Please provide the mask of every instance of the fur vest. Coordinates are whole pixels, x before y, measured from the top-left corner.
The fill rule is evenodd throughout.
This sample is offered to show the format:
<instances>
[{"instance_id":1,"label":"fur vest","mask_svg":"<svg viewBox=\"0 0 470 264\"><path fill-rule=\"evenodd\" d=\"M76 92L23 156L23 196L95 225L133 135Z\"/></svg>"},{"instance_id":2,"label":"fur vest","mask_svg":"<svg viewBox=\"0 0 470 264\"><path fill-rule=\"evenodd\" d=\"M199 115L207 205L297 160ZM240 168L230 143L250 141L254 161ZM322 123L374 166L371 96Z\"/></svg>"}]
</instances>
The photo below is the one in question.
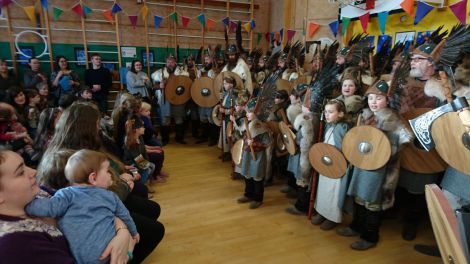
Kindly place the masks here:
<instances>
[{"instance_id":1,"label":"fur vest","mask_svg":"<svg viewBox=\"0 0 470 264\"><path fill-rule=\"evenodd\" d=\"M427 79L424 89L425 94L428 96L437 98L441 103L446 102L446 98L442 81L439 80L435 78L432 78L428 80ZM460 86L458 82L457 89L452 91L452 94L459 97L465 97L470 100L470 89L469 84L468 82L465 86L460 80ZM466 78L462 77L457 80L465 79ZM452 87L452 85L449 81L449 87ZM459 73L460 76L463 73Z\"/></svg>"},{"instance_id":2,"label":"fur vest","mask_svg":"<svg viewBox=\"0 0 470 264\"><path fill-rule=\"evenodd\" d=\"M294 127L296 130L301 132L302 136L299 146L300 154L300 168L302 176L302 179L308 179L310 175L311 171L311 165L308 157L310 148L313 144L316 136L315 124L318 124L318 118L312 114L308 114L300 113L295 119L294 123ZM299 186L307 186L309 182L301 183L298 182Z\"/></svg>"}]
</instances>

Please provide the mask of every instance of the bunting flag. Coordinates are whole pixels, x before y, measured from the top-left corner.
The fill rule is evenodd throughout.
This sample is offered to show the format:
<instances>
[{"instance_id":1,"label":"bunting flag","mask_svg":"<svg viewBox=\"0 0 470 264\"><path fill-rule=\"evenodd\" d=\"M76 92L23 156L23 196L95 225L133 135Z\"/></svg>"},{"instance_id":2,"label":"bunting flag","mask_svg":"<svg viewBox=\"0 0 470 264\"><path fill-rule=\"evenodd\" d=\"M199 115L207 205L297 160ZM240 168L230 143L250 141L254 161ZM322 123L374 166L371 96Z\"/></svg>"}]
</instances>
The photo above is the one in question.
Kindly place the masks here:
<instances>
[{"instance_id":1,"label":"bunting flag","mask_svg":"<svg viewBox=\"0 0 470 264\"><path fill-rule=\"evenodd\" d=\"M316 31L319 29L320 25L312 22L310 22L309 25L309 38L312 38Z\"/></svg>"},{"instance_id":2,"label":"bunting flag","mask_svg":"<svg viewBox=\"0 0 470 264\"><path fill-rule=\"evenodd\" d=\"M182 24L184 28L187 28L188 24L189 24L190 18L185 16L181 16L181 18Z\"/></svg>"},{"instance_id":3,"label":"bunting flag","mask_svg":"<svg viewBox=\"0 0 470 264\"><path fill-rule=\"evenodd\" d=\"M230 21L229 24L230 24L229 29L229 33L235 33L237 28L237 23L233 21Z\"/></svg>"},{"instance_id":4,"label":"bunting flag","mask_svg":"<svg viewBox=\"0 0 470 264\"><path fill-rule=\"evenodd\" d=\"M114 23L113 18L112 10L108 10L110 9L106 10L103 13L103 15L106 19L107 20L111 23Z\"/></svg>"},{"instance_id":5,"label":"bunting flag","mask_svg":"<svg viewBox=\"0 0 470 264\"><path fill-rule=\"evenodd\" d=\"M128 16L131 24L134 30L136 28L138 17L137 15L131 15L133 16Z\"/></svg>"},{"instance_id":6,"label":"bunting flag","mask_svg":"<svg viewBox=\"0 0 470 264\"><path fill-rule=\"evenodd\" d=\"M251 24L249 21L247 24L246 22L243 26L245 30L245 31L249 33L251 30Z\"/></svg>"},{"instance_id":7,"label":"bunting flag","mask_svg":"<svg viewBox=\"0 0 470 264\"><path fill-rule=\"evenodd\" d=\"M287 41L291 41L294 36L295 36L296 32L295 30L288 29L287 32Z\"/></svg>"},{"instance_id":8,"label":"bunting flag","mask_svg":"<svg viewBox=\"0 0 470 264\"><path fill-rule=\"evenodd\" d=\"M464 25L466 25L467 4L467 0L463 0L461 1L450 6L449 6L452 11L458 20Z\"/></svg>"},{"instance_id":9,"label":"bunting flag","mask_svg":"<svg viewBox=\"0 0 470 264\"><path fill-rule=\"evenodd\" d=\"M40 1L43 8L47 10L48 8L48 0L42 0Z\"/></svg>"},{"instance_id":10,"label":"bunting flag","mask_svg":"<svg viewBox=\"0 0 470 264\"><path fill-rule=\"evenodd\" d=\"M424 2L418 2L418 4L415 17L414 20L414 25L416 25L430 12L434 9L434 7Z\"/></svg>"},{"instance_id":11,"label":"bunting flag","mask_svg":"<svg viewBox=\"0 0 470 264\"><path fill-rule=\"evenodd\" d=\"M278 40L282 41L283 39L284 31L283 27L279 32L280 39Z\"/></svg>"},{"instance_id":12,"label":"bunting flag","mask_svg":"<svg viewBox=\"0 0 470 264\"><path fill-rule=\"evenodd\" d=\"M230 19L228 18L230 17L224 17L226 18L222 19L222 23L223 22L225 26L229 26Z\"/></svg>"},{"instance_id":13,"label":"bunting flag","mask_svg":"<svg viewBox=\"0 0 470 264\"><path fill-rule=\"evenodd\" d=\"M258 46L262 38L262 33L257 33L257 44Z\"/></svg>"},{"instance_id":14,"label":"bunting flag","mask_svg":"<svg viewBox=\"0 0 470 264\"><path fill-rule=\"evenodd\" d=\"M265 34L265 38L268 43L270 43L270 32L266 32Z\"/></svg>"},{"instance_id":15,"label":"bunting flag","mask_svg":"<svg viewBox=\"0 0 470 264\"><path fill-rule=\"evenodd\" d=\"M274 35L272 39L273 39L279 42L280 40L280 32L275 32L271 34L275 34Z\"/></svg>"},{"instance_id":16,"label":"bunting flag","mask_svg":"<svg viewBox=\"0 0 470 264\"><path fill-rule=\"evenodd\" d=\"M53 17L54 21L57 21L62 13L63 13L63 10L57 7L53 7Z\"/></svg>"},{"instance_id":17,"label":"bunting flag","mask_svg":"<svg viewBox=\"0 0 470 264\"><path fill-rule=\"evenodd\" d=\"M269 34L270 38L269 42L270 40L270 42L275 39L277 40L279 39L276 39L276 36L275 38L276 34L274 32L270 32Z\"/></svg>"},{"instance_id":18,"label":"bunting flag","mask_svg":"<svg viewBox=\"0 0 470 264\"><path fill-rule=\"evenodd\" d=\"M413 16L414 10L414 0L404 0L400 5L405 12L410 16Z\"/></svg>"},{"instance_id":19,"label":"bunting flag","mask_svg":"<svg viewBox=\"0 0 470 264\"><path fill-rule=\"evenodd\" d=\"M85 5L83 5L83 13L85 16L92 12L92 9Z\"/></svg>"},{"instance_id":20,"label":"bunting flag","mask_svg":"<svg viewBox=\"0 0 470 264\"><path fill-rule=\"evenodd\" d=\"M256 26L256 23L254 19L253 18L250 22L250 27L252 31Z\"/></svg>"},{"instance_id":21,"label":"bunting flag","mask_svg":"<svg viewBox=\"0 0 470 264\"><path fill-rule=\"evenodd\" d=\"M169 18L175 22L177 25L178 23L178 14L175 12L174 12L170 14L169 17Z\"/></svg>"},{"instance_id":22,"label":"bunting flag","mask_svg":"<svg viewBox=\"0 0 470 264\"><path fill-rule=\"evenodd\" d=\"M12 3L12 0L0 0L0 8L6 7L7 6Z\"/></svg>"},{"instance_id":23,"label":"bunting flag","mask_svg":"<svg viewBox=\"0 0 470 264\"><path fill-rule=\"evenodd\" d=\"M385 12L378 13L378 17L379 27L381 31L382 34L385 34L385 27L388 16L388 11L383 11Z\"/></svg>"},{"instance_id":24,"label":"bunting flag","mask_svg":"<svg viewBox=\"0 0 470 264\"><path fill-rule=\"evenodd\" d=\"M122 9L119 5L119 4L115 2L112 7L111 11L113 15L117 13L122 11Z\"/></svg>"},{"instance_id":25,"label":"bunting flag","mask_svg":"<svg viewBox=\"0 0 470 264\"><path fill-rule=\"evenodd\" d=\"M145 20L147 18L149 10L147 6L145 4L141 9L142 16Z\"/></svg>"},{"instance_id":26,"label":"bunting flag","mask_svg":"<svg viewBox=\"0 0 470 264\"><path fill-rule=\"evenodd\" d=\"M368 11L367 13L359 17L364 34L365 33L367 32L367 28L369 20L370 13Z\"/></svg>"},{"instance_id":27,"label":"bunting flag","mask_svg":"<svg viewBox=\"0 0 470 264\"><path fill-rule=\"evenodd\" d=\"M335 37L337 36L338 29L339 23L337 20L332 22L329 25L330 29Z\"/></svg>"},{"instance_id":28,"label":"bunting flag","mask_svg":"<svg viewBox=\"0 0 470 264\"><path fill-rule=\"evenodd\" d=\"M344 36L350 23L351 19L352 18L349 18L343 17L342 22L342 35Z\"/></svg>"},{"instance_id":29,"label":"bunting flag","mask_svg":"<svg viewBox=\"0 0 470 264\"><path fill-rule=\"evenodd\" d=\"M24 10L26 14L33 24L36 23L35 11L35 7L33 6L27 6L22 8L24 9Z\"/></svg>"},{"instance_id":30,"label":"bunting flag","mask_svg":"<svg viewBox=\"0 0 470 264\"><path fill-rule=\"evenodd\" d=\"M83 10L81 5L78 2L76 5L72 7L72 10L77 14L82 17L84 16Z\"/></svg>"},{"instance_id":31,"label":"bunting flag","mask_svg":"<svg viewBox=\"0 0 470 264\"><path fill-rule=\"evenodd\" d=\"M375 0L366 0L366 10L370 10L375 8Z\"/></svg>"},{"instance_id":32,"label":"bunting flag","mask_svg":"<svg viewBox=\"0 0 470 264\"><path fill-rule=\"evenodd\" d=\"M157 30L160 26L161 22L163 18L160 16L154 16L154 24Z\"/></svg>"},{"instance_id":33,"label":"bunting flag","mask_svg":"<svg viewBox=\"0 0 470 264\"><path fill-rule=\"evenodd\" d=\"M206 23L207 22L206 26L207 24L207 30L210 31L213 27L215 23L215 20L211 19L207 19Z\"/></svg>"},{"instance_id":34,"label":"bunting flag","mask_svg":"<svg viewBox=\"0 0 470 264\"><path fill-rule=\"evenodd\" d=\"M203 27L206 27L206 21L205 14L202 13L198 15L197 18L199 22L200 22Z\"/></svg>"}]
</instances>

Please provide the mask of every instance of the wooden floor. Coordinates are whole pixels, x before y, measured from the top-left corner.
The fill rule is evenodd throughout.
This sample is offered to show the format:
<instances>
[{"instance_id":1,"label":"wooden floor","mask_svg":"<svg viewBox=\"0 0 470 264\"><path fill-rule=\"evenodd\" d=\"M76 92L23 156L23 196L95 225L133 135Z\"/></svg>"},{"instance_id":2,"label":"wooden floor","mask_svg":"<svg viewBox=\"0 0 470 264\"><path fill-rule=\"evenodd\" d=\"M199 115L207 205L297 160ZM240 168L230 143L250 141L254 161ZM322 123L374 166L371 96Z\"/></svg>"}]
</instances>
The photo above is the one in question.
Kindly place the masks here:
<instances>
[{"instance_id":1,"label":"wooden floor","mask_svg":"<svg viewBox=\"0 0 470 264\"><path fill-rule=\"evenodd\" d=\"M229 174L231 170L229 162L222 163L217 157L220 153L216 147L192 144L186 146L171 144L165 148L165 168L171 175L167 182L155 185L156 193L154 199L162 206L161 222L165 225L166 233L160 245L147 259L145 263L263 263L429 263L441 263L440 258L430 257L417 253L412 249L415 243L432 244L434 241L429 222L421 226L416 241L410 242L403 241L400 236L401 224L396 220L384 220L381 231L381 239L377 247L364 252L353 251L348 246L356 239L340 237L333 231L324 231L310 224L306 217L289 215L283 211L292 201L279 192L282 183L278 181L265 190L265 203L257 210L249 210L247 204L237 204L236 199L242 195L244 186L242 181L231 180ZM349 223L350 217L345 221Z\"/></svg>"}]
</instances>

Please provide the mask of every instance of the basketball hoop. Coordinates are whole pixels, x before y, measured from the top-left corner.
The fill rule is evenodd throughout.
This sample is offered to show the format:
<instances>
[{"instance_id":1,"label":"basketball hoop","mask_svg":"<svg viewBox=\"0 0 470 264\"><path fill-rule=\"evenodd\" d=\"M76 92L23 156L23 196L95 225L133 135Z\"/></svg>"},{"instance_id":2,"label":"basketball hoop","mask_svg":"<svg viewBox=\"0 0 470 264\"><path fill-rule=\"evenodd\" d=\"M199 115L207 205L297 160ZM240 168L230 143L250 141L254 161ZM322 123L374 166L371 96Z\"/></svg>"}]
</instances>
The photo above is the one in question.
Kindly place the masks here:
<instances>
[{"instance_id":1,"label":"basketball hoop","mask_svg":"<svg viewBox=\"0 0 470 264\"><path fill-rule=\"evenodd\" d=\"M31 30L25 30L16 35L15 40L15 47L17 51L17 54L19 54L27 58L31 58L32 57L28 55L23 52L20 48L18 44L19 41L21 36L25 33L31 33L36 35L40 37L42 40L44 44L44 49L42 53L39 55L35 57L38 58L50 53L48 53L48 48L47 43L46 36L39 33L35 31Z\"/></svg>"}]
</instances>

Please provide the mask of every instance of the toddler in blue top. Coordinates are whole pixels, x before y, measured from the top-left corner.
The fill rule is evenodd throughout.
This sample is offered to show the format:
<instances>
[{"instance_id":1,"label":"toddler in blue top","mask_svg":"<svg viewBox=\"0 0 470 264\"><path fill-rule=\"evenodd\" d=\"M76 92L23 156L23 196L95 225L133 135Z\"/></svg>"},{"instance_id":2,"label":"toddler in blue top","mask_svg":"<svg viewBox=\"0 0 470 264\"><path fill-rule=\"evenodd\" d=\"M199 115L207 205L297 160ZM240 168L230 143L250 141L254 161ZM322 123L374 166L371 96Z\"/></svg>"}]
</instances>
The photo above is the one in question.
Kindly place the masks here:
<instances>
[{"instance_id":1,"label":"toddler in blue top","mask_svg":"<svg viewBox=\"0 0 470 264\"><path fill-rule=\"evenodd\" d=\"M106 190L112 182L109 170L110 165L106 155L95 151L83 149L73 154L69 159L65 167L65 175L71 186L57 191L54 196L49 199L35 199L26 206L26 212L30 215L44 217L59 217L58 224L59 228L64 234L69 244L72 253L77 263L104 263L109 262L109 258L104 260L99 259L105 248L120 228L115 229L115 216L124 222L132 236L135 243L139 242L139 235L135 225L128 211L120 200L117 195L110 191Z\"/></svg>"}]
</instances>

